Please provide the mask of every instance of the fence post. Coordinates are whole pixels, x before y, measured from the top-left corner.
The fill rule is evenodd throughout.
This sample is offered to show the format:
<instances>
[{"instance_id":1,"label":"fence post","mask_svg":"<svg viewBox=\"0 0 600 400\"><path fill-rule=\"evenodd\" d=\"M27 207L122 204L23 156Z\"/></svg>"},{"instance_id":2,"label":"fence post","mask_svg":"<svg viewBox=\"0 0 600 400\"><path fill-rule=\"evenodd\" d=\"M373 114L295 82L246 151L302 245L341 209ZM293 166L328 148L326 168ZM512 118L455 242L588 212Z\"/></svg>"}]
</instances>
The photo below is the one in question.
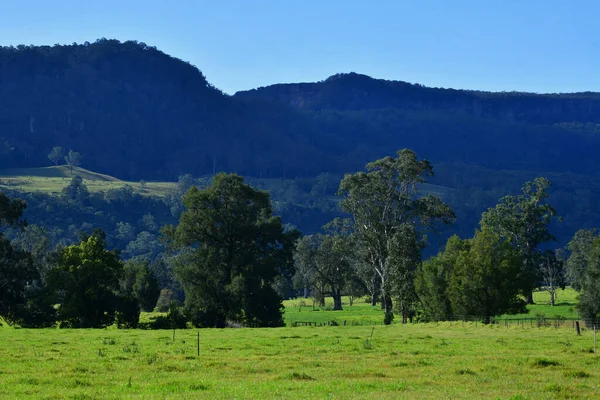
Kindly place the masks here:
<instances>
[{"instance_id":1,"label":"fence post","mask_svg":"<svg viewBox=\"0 0 600 400\"><path fill-rule=\"evenodd\" d=\"M594 354L596 354L597 334L597 328L595 323L594 325Z\"/></svg>"}]
</instances>

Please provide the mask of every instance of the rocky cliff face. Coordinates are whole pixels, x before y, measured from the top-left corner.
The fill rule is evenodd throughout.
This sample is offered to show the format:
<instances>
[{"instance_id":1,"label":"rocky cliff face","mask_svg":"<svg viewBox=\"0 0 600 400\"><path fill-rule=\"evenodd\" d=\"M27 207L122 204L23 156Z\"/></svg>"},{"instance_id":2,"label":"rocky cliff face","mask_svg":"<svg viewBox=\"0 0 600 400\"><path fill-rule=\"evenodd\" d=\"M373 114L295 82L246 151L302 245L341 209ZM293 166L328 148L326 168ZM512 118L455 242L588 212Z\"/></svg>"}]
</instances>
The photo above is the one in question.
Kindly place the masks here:
<instances>
[{"instance_id":1,"label":"rocky cliff face","mask_svg":"<svg viewBox=\"0 0 600 400\"><path fill-rule=\"evenodd\" d=\"M538 124L553 124L567 122L600 123L600 93L542 94L511 92L487 92L434 88L405 82L374 79L364 75L352 73L335 75L322 82L310 83L279 84L236 93L236 97L247 99L262 99L284 103L300 109L319 110L327 109L338 110L384 109L388 108L418 110L439 110L464 113L484 118L497 119L508 122L524 122Z\"/></svg>"}]
</instances>

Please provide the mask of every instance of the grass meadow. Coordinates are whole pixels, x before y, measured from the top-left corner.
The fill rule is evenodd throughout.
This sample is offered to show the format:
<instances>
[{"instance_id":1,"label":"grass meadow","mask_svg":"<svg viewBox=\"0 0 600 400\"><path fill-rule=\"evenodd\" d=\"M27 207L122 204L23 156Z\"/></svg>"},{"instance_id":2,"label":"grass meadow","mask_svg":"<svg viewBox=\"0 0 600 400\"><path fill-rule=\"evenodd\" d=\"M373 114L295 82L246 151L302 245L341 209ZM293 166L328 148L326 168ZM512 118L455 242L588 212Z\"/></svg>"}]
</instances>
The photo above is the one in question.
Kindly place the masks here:
<instances>
[{"instance_id":1,"label":"grass meadow","mask_svg":"<svg viewBox=\"0 0 600 400\"><path fill-rule=\"evenodd\" d=\"M143 184L139 182L129 182L120 180L111 176L101 174L77 167L73 169L72 175L69 166L62 166L38 168L4 170L0 171L0 190L3 188L29 193L36 192L48 194L57 194L70 183L73 176L78 175L82 177L84 183L92 193L107 191L113 189L118 189L128 185L132 187L136 193L149 196L164 196L175 187L175 182L147 182Z\"/></svg>"},{"instance_id":2,"label":"grass meadow","mask_svg":"<svg viewBox=\"0 0 600 400\"><path fill-rule=\"evenodd\" d=\"M579 337L569 323L558 327L509 326L454 322L401 325L290 327L294 320L331 321L337 313L337 318L380 321L382 311L361 301L341 312L299 306L299 300L286 301L286 327L271 329L194 329L171 331L118 330L114 328L91 330L49 329L35 330L0 327L0 398L79 399L280 398L350 398L463 399L483 398L500 399L537 399L600 398L600 357L593 353L593 331L584 328ZM200 333L200 355L197 354L197 337Z\"/></svg>"}]
</instances>

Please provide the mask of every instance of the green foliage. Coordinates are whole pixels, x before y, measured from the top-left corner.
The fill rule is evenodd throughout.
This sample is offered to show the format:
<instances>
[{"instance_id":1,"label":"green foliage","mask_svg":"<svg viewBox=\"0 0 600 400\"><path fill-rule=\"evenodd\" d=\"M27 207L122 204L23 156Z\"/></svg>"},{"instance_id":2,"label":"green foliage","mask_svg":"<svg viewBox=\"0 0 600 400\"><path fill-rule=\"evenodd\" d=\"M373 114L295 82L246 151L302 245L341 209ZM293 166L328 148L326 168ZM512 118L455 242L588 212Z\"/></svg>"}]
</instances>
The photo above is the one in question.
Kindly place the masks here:
<instances>
[{"instance_id":1,"label":"green foliage","mask_svg":"<svg viewBox=\"0 0 600 400\"><path fill-rule=\"evenodd\" d=\"M27 289L28 283L39 278L39 274L34 267L31 257L28 253L15 249L2 233L0 233L0 316L7 322L12 324L20 322L27 317L26 312L28 303L27 294Z\"/></svg>"},{"instance_id":2,"label":"green foliage","mask_svg":"<svg viewBox=\"0 0 600 400\"><path fill-rule=\"evenodd\" d=\"M14 245L7 239L2 230L0 230L0 317L6 322L13 324L19 324L23 326L37 327L50 326L54 320L54 311L49 305L43 285L43 264L36 256L36 263L30 252L23 248L25 246ZM4 193L0 192L0 228L10 227L23 228L25 222L21 221L21 214L27 205L23 200L10 200Z\"/></svg>"},{"instance_id":3,"label":"green foliage","mask_svg":"<svg viewBox=\"0 0 600 400\"><path fill-rule=\"evenodd\" d=\"M575 234L567 246L569 253L569 257L566 263L566 277L570 285L576 290L581 290L583 284L585 280L585 274L589 264L592 246L597 235L597 229L580 229Z\"/></svg>"},{"instance_id":4,"label":"green foliage","mask_svg":"<svg viewBox=\"0 0 600 400\"><path fill-rule=\"evenodd\" d=\"M580 281L581 285L581 293L578 308L582 316L590 323L597 325L600 318L600 238L595 238L592 244L589 254L588 265L584 272L583 279Z\"/></svg>"},{"instance_id":5,"label":"green foliage","mask_svg":"<svg viewBox=\"0 0 600 400\"><path fill-rule=\"evenodd\" d=\"M417 187L433 175L433 169L428 160L419 160L413 151L406 149L397 152L397 158L387 157L368 164L367 168L368 172L361 172L351 175L346 175L340 184L338 194L342 195L341 208L352 215L358 237L358 246L362 248L367 262L372 267L374 275L378 276L382 293L382 300L387 312L393 312L392 297L392 287L402 288L401 301L406 304L412 296L412 275L418 264L421 252L415 249L424 244L426 230L434 229L437 223L450 223L454 218L454 212L436 196L429 194L422 196Z\"/></svg>"},{"instance_id":6,"label":"green foliage","mask_svg":"<svg viewBox=\"0 0 600 400\"><path fill-rule=\"evenodd\" d=\"M27 205L26 201L20 199L16 199L12 200L4 193L0 191L0 228L7 226L23 226L25 222L20 219Z\"/></svg>"},{"instance_id":7,"label":"green foliage","mask_svg":"<svg viewBox=\"0 0 600 400\"><path fill-rule=\"evenodd\" d=\"M62 147L56 146L54 146L48 156L48 157L54 164L56 166L60 160L64 158L64 151Z\"/></svg>"},{"instance_id":8,"label":"green foliage","mask_svg":"<svg viewBox=\"0 0 600 400\"><path fill-rule=\"evenodd\" d=\"M320 296L331 296L334 301L334 310L342 310L342 290L351 278L352 272L350 262L351 250L342 236L336 235L324 235L318 234L303 237L296 245L295 258L297 268L296 275L296 280L317 290Z\"/></svg>"},{"instance_id":9,"label":"green foliage","mask_svg":"<svg viewBox=\"0 0 600 400\"><path fill-rule=\"evenodd\" d=\"M120 310L119 281L123 274L123 265L119 258L116 254L105 249L105 242L97 236L93 235L78 245L69 246L61 250L57 264L50 272L48 280L50 286L57 294L57 301L61 304L58 313L58 318L61 322L61 326L74 327L103 327L112 324L115 319L115 312Z\"/></svg>"},{"instance_id":10,"label":"green foliage","mask_svg":"<svg viewBox=\"0 0 600 400\"><path fill-rule=\"evenodd\" d=\"M487 229L483 228L458 255L451 271L447 291L452 310L454 316L479 316L490 317L506 313L518 313L525 311L525 302L519 297L521 265L520 259L518 254L507 241L502 240L500 236Z\"/></svg>"},{"instance_id":11,"label":"green foliage","mask_svg":"<svg viewBox=\"0 0 600 400\"><path fill-rule=\"evenodd\" d=\"M558 289L565 289L566 284L565 279L565 275L563 254L562 250L552 251L548 250L542 254L539 260L540 264L539 270L540 272L541 284L540 288L546 291L550 296L551 306L555 305L556 296Z\"/></svg>"},{"instance_id":12,"label":"green foliage","mask_svg":"<svg viewBox=\"0 0 600 400\"><path fill-rule=\"evenodd\" d=\"M83 159L82 155L78 152L73 152L75 151L70 150L68 154L64 157L66 163L69 167L72 175L73 169L74 167L78 167L82 165Z\"/></svg>"},{"instance_id":13,"label":"green foliage","mask_svg":"<svg viewBox=\"0 0 600 400\"><path fill-rule=\"evenodd\" d=\"M140 260L132 260L125 263L123 278L121 284L122 291L127 296L133 297L137 302L142 311L152 311L155 307L160 294L160 290L157 280L150 270L148 261Z\"/></svg>"},{"instance_id":14,"label":"green foliage","mask_svg":"<svg viewBox=\"0 0 600 400\"><path fill-rule=\"evenodd\" d=\"M470 240L461 240L455 235L448 240L445 251L426 262L419 268L415 281L416 289L427 319L432 320L451 320L455 318L466 318L474 316L484 316L488 322L490 317L507 313L512 314L525 311L525 303L519 295L521 266L519 256L507 241L502 240L499 235L483 227L482 231L477 231L474 238Z\"/></svg>"},{"instance_id":15,"label":"green foliage","mask_svg":"<svg viewBox=\"0 0 600 400\"><path fill-rule=\"evenodd\" d=\"M496 233L504 240L508 241L519 254L522 266L520 275L522 292L531 303L531 293L540 278L539 260L540 254L539 246L544 243L556 239L549 231L550 224L557 214L553 207L546 202L549 195L548 191L551 185L546 178L540 177L531 182L526 182L522 188L522 194L517 196L504 196L496 206L483 213L480 225Z\"/></svg>"},{"instance_id":16,"label":"green foliage","mask_svg":"<svg viewBox=\"0 0 600 400\"><path fill-rule=\"evenodd\" d=\"M162 289L156 302L155 311L162 312L168 312L172 304L177 302L174 294L171 290L167 289Z\"/></svg>"},{"instance_id":17,"label":"green foliage","mask_svg":"<svg viewBox=\"0 0 600 400\"><path fill-rule=\"evenodd\" d=\"M117 311L115 315L117 327L121 329L130 329L137 328L138 326L140 315L140 307L138 299L134 297L127 295L123 295L118 298L118 302Z\"/></svg>"},{"instance_id":18,"label":"green foliage","mask_svg":"<svg viewBox=\"0 0 600 400\"><path fill-rule=\"evenodd\" d=\"M77 202L83 204L88 202L90 196L87 186L83 182L83 180L80 176L76 175L72 179L69 185L62 189L61 194L64 199Z\"/></svg>"},{"instance_id":19,"label":"green foliage","mask_svg":"<svg viewBox=\"0 0 600 400\"><path fill-rule=\"evenodd\" d=\"M424 262L418 267L415 279L415 289L426 317L429 320L439 321L442 320L453 320L453 315L452 308L448 292L450 277L461 253L469 250L469 242L462 240L454 234L447 242L444 251Z\"/></svg>"},{"instance_id":20,"label":"green foliage","mask_svg":"<svg viewBox=\"0 0 600 400\"><path fill-rule=\"evenodd\" d=\"M281 299L272 287L275 277L284 274L290 275L293 270L292 251L298 233L284 231L280 218L273 216L268 194L254 189L244 183L242 178L236 175L217 174L211 186L203 190L193 187L184 196L185 209L175 232L176 244L184 250L174 272L185 293L186 312L197 326L225 327L227 320L243 323L248 326L278 326L283 324Z\"/></svg>"}]
</instances>

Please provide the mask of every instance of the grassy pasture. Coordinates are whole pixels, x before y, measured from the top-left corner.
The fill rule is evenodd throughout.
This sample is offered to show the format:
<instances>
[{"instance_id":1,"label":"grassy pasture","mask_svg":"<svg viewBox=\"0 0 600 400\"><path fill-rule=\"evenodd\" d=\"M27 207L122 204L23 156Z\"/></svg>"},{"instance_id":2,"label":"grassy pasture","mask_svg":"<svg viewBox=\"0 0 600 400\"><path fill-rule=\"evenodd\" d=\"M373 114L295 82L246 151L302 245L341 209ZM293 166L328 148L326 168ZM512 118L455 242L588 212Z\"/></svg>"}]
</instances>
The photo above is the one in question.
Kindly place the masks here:
<instances>
[{"instance_id":1,"label":"grassy pasture","mask_svg":"<svg viewBox=\"0 0 600 400\"><path fill-rule=\"evenodd\" d=\"M196 354L197 329L176 331L173 342L172 331L68 330L49 329L35 330L0 328L0 398L74 399L167 398L378 398L529 399L594 398L600 396L600 358L592 353L593 333L585 329L580 337L568 328L510 328L454 323L416 325L312 327L265 329L200 329L201 355Z\"/></svg>"},{"instance_id":2,"label":"grassy pasture","mask_svg":"<svg viewBox=\"0 0 600 400\"><path fill-rule=\"evenodd\" d=\"M343 311L332 311L334 301L327 297L325 308L313 306L313 300L300 298L284 301L286 325L290 326L297 322L312 322L321 324L333 321L342 326L345 320L348 325L356 325L373 323L382 324L384 313L378 306L372 307L367 298L355 299L353 306L349 306L349 298L343 297ZM536 304L528 306L529 313L516 315L505 315L498 318L502 319L529 318L535 319L538 313L548 318L562 317L567 318L577 318L576 302L577 292L570 288L558 292L558 299L554 307L550 305L548 292L534 292L534 300Z\"/></svg>"},{"instance_id":3,"label":"grassy pasture","mask_svg":"<svg viewBox=\"0 0 600 400\"><path fill-rule=\"evenodd\" d=\"M81 176L85 184L90 192L98 192L121 188L126 185L130 185L137 193L150 196L163 196L167 194L169 190L175 187L175 183L169 182L148 182L143 186L138 182L132 182L122 181L114 177L97 173L77 167L73 169L73 175L71 175L70 169L66 166L4 170L0 171L0 190L3 188L25 192L29 193L34 192L39 192L49 194L57 194L70 183L72 176L77 175Z\"/></svg>"},{"instance_id":4,"label":"grassy pasture","mask_svg":"<svg viewBox=\"0 0 600 400\"><path fill-rule=\"evenodd\" d=\"M428 399L451 398L531 399L594 398L600 396L600 356L593 355L593 332L585 328L578 337L569 323L556 327L505 326L455 322L382 326L352 326L350 321L374 321L380 323L383 315L379 307L372 307L362 298L341 312L313 308L310 298L285 301L287 327L274 329L190 329L173 331L118 330L114 328L95 330L26 329L0 328L0 398L84 399L245 398L385 398ZM289 327L295 321L326 322L348 320L348 326ZM554 306L554 310L571 306L575 293L567 289L559 299L566 305ZM539 309L552 308L544 303L544 293L538 292L535 297ZM200 356L197 356L197 335L200 331ZM156 314L144 313L143 320Z\"/></svg>"}]
</instances>

